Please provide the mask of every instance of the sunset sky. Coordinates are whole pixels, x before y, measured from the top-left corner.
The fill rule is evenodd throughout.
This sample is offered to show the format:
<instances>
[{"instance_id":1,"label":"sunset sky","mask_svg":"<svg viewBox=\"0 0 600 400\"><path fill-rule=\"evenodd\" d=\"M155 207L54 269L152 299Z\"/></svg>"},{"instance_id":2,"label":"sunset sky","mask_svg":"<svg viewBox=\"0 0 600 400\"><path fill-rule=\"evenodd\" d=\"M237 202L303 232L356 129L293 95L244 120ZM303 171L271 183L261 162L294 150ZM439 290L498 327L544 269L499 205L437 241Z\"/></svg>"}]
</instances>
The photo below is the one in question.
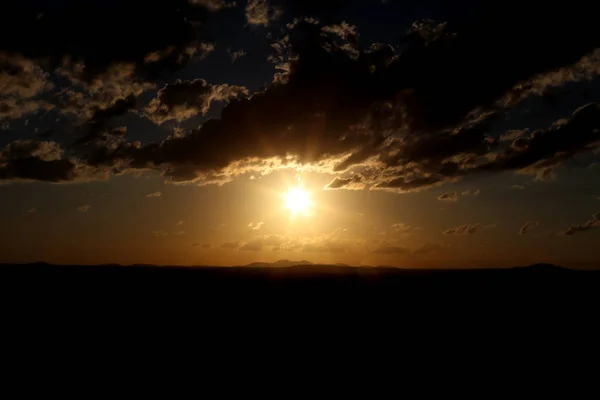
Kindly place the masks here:
<instances>
[{"instance_id":1,"label":"sunset sky","mask_svg":"<svg viewBox=\"0 0 600 400\"><path fill-rule=\"evenodd\" d=\"M6 0L0 8L0 263L44 261L63 264L136 263L192 265L242 265L257 261L272 262L283 259L356 265L385 265L411 268L504 267L544 262L579 268L600 266L600 27L593 3L578 0L534 6L521 1L281 0L162 0L148 1Z\"/></svg>"}]
</instances>

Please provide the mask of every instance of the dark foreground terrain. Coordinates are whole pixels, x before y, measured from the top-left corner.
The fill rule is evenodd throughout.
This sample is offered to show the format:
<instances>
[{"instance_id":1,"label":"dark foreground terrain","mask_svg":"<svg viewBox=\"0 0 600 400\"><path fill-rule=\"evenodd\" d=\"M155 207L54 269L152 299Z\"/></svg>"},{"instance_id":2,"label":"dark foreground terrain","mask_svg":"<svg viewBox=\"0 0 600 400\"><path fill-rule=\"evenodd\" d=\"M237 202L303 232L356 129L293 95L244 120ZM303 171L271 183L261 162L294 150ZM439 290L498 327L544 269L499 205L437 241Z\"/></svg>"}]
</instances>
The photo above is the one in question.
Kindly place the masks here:
<instances>
[{"instance_id":1,"label":"dark foreground terrain","mask_svg":"<svg viewBox=\"0 0 600 400\"><path fill-rule=\"evenodd\" d=\"M358 347L374 352L380 343L389 343L379 349L386 355L394 342L404 352L421 353L452 349L459 358L467 345L471 352L485 358L491 349L498 355L511 348L536 349L553 358L558 342L572 354L574 346L582 347L576 354L589 354L591 343L597 343L600 290L600 272L570 270L544 265L503 270L425 271L316 265L276 268L247 267L227 268L198 268L131 266L60 266L34 264L0 266L0 307L3 334L12 334L13 340L3 339L5 344L26 342L26 347L4 346L18 353L32 345L61 353L64 346L99 353L135 348L137 353L152 358L157 347L186 354L194 343L202 351L221 352L253 349L256 353L251 360L258 360L266 349L287 358L290 353L301 354L308 348L335 349L350 358Z\"/></svg>"},{"instance_id":2,"label":"dark foreground terrain","mask_svg":"<svg viewBox=\"0 0 600 400\"><path fill-rule=\"evenodd\" d=\"M343 266L311 265L280 268L258 267L168 267L146 266L58 266L41 263L25 265L0 265L0 289L8 304L38 308L60 305L62 309L96 308L120 312L130 307L132 312L174 313L191 308L204 312L229 307L236 310L259 311L285 316L284 310L298 309L324 313L329 309L333 314L354 313L375 313L379 310L393 310L404 315L422 310L455 312L466 309L477 310L482 307L526 309L559 313L567 307L581 310L598 305L600 290L600 271L576 271L548 265L541 265L501 270L409 270L390 268L359 268Z\"/></svg>"}]
</instances>

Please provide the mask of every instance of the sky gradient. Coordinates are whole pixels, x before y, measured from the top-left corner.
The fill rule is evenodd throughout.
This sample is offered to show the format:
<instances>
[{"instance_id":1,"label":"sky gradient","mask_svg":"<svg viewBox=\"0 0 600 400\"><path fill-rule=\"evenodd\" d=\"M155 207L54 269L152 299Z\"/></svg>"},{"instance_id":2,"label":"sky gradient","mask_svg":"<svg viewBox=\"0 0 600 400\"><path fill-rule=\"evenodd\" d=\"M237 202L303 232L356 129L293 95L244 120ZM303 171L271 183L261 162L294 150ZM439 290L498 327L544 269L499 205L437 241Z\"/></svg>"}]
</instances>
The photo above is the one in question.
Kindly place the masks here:
<instances>
[{"instance_id":1,"label":"sky gradient","mask_svg":"<svg viewBox=\"0 0 600 400\"><path fill-rule=\"evenodd\" d=\"M579 268L600 267L600 25L587 1L554 2L541 9L514 1L336 1L265 0L115 1L7 1L0 20L0 262L44 261L65 264L136 263L194 265L240 265L284 259L356 265L386 265L413 268L505 267L543 262ZM310 197L311 207L296 214L286 207L286 192L299 186Z\"/></svg>"}]
</instances>

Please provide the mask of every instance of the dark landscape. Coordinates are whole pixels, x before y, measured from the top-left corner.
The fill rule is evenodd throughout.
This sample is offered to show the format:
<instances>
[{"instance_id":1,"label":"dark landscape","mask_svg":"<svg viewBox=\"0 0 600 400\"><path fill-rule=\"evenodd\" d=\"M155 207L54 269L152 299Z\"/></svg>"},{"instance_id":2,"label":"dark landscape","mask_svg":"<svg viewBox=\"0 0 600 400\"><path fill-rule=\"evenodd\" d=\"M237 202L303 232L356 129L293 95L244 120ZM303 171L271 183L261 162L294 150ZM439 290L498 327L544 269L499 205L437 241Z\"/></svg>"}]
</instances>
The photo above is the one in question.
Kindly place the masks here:
<instances>
[{"instance_id":1,"label":"dark landscape","mask_svg":"<svg viewBox=\"0 0 600 400\"><path fill-rule=\"evenodd\" d=\"M394 308L405 313L414 310L451 310L457 307L476 309L483 305L534 307L558 312L571 305L581 309L594 304L599 295L600 271L579 271L543 264L505 269L439 270L415 270L381 267L353 267L341 265L295 265L291 262L281 261L274 264L256 263L263 266L218 267L190 267L135 265L63 266L41 263L18 265L5 264L0 267L0 279L3 296L17 296L22 306L32 303L42 307L46 304L63 303L66 307L126 305L157 311L153 305L159 304L163 307L198 307L204 310L229 306L240 309L258 304L267 305L267 311L280 307L316 305L318 309L334 307L341 312L358 312L365 307Z\"/></svg>"}]
</instances>

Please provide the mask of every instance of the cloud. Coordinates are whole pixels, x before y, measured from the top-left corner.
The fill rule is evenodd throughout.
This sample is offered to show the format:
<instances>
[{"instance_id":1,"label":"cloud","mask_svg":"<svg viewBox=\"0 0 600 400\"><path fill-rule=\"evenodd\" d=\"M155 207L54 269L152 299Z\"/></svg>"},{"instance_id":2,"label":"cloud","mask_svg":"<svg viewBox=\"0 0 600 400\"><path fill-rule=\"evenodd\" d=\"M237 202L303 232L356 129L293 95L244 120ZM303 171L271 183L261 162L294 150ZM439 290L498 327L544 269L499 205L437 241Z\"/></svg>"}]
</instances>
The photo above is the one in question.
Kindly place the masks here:
<instances>
[{"instance_id":1,"label":"cloud","mask_svg":"<svg viewBox=\"0 0 600 400\"><path fill-rule=\"evenodd\" d=\"M461 193L463 197L464 196L477 196L482 192L479 190L466 190Z\"/></svg>"},{"instance_id":2,"label":"cloud","mask_svg":"<svg viewBox=\"0 0 600 400\"><path fill-rule=\"evenodd\" d=\"M180 226L184 224L184 221L182 220L178 221L177 221L175 225L178 226Z\"/></svg>"},{"instance_id":3,"label":"cloud","mask_svg":"<svg viewBox=\"0 0 600 400\"><path fill-rule=\"evenodd\" d=\"M328 184L323 188L326 190L347 189L345 190L360 190L364 189L366 185L361 182L362 178L360 175L356 174L349 178L335 178Z\"/></svg>"},{"instance_id":4,"label":"cloud","mask_svg":"<svg viewBox=\"0 0 600 400\"><path fill-rule=\"evenodd\" d=\"M234 1L218 0L189 0L190 4L204 7L208 10L212 12L218 11L222 9L227 8L234 7L237 3Z\"/></svg>"},{"instance_id":5,"label":"cloud","mask_svg":"<svg viewBox=\"0 0 600 400\"><path fill-rule=\"evenodd\" d=\"M247 227L255 231L259 231L263 227L265 223L261 221L262 222L254 223L250 223Z\"/></svg>"},{"instance_id":6,"label":"cloud","mask_svg":"<svg viewBox=\"0 0 600 400\"><path fill-rule=\"evenodd\" d=\"M149 198L155 198L160 197L162 196L162 192L159 191L155 192L146 194L146 197Z\"/></svg>"},{"instance_id":7,"label":"cloud","mask_svg":"<svg viewBox=\"0 0 600 400\"><path fill-rule=\"evenodd\" d=\"M44 110L50 110L54 106L46 101L34 98L47 91L52 89L53 85L48 79L42 68L33 61L20 55L12 55L0 50L0 119L15 119Z\"/></svg>"},{"instance_id":8,"label":"cloud","mask_svg":"<svg viewBox=\"0 0 600 400\"><path fill-rule=\"evenodd\" d=\"M82 212L87 212L93 207L90 205L82 205L77 207L77 211Z\"/></svg>"},{"instance_id":9,"label":"cloud","mask_svg":"<svg viewBox=\"0 0 600 400\"><path fill-rule=\"evenodd\" d=\"M514 185L510 188L518 190L522 190L526 189L526 186L524 185L523 185L518 184Z\"/></svg>"},{"instance_id":10,"label":"cloud","mask_svg":"<svg viewBox=\"0 0 600 400\"><path fill-rule=\"evenodd\" d=\"M341 24L326 26L322 27L322 31L328 33L332 33L336 35L345 40L357 38L358 34L358 28L354 25L349 24L343 20Z\"/></svg>"},{"instance_id":11,"label":"cloud","mask_svg":"<svg viewBox=\"0 0 600 400\"><path fill-rule=\"evenodd\" d=\"M250 251L261 251L263 248L263 244L262 239L257 239L250 242L246 243L240 248L241 250Z\"/></svg>"},{"instance_id":12,"label":"cloud","mask_svg":"<svg viewBox=\"0 0 600 400\"><path fill-rule=\"evenodd\" d=\"M564 235L571 236L577 233L585 232L593 229L600 228L600 212L593 215L592 219L582 224L576 224L572 225L566 230L560 233Z\"/></svg>"},{"instance_id":13,"label":"cloud","mask_svg":"<svg viewBox=\"0 0 600 400\"><path fill-rule=\"evenodd\" d=\"M197 46L199 25L206 20L207 15L198 8L188 4L188 0L158 0L152 3L146 2L116 2L107 7L104 1L90 0L84 6L72 5L58 8L40 4L34 12L28 7L14 7L9 17L5 12L0 18L0 47L11 53L18 53L27 58L44 60L51 69L59 64L65 56L75 60L82 60L85 66L84 78L88 81L114 64L126 62L135 64L140 75L146 75L166 69L185 66L185 61L177 66L177 59L183 57L187 48ZM144 65L144 58L148 53L171 48L170 60L154 66ZM215 5L218 1L201 1L205 7ZM44 16L38 19L31 17L37 10Z\"/></svg>"},{"instance_id":14,"label":"cloud","mask_svg":"<svg viewBox=\"0 0 600 400\"><path fill-rule=\"evenodd\" d=\"M230 56L232 62L236 62L239 59L247 55L246 51L242 49L235 51L230 50L232 49L228 49L228 52Z\"/></svg>"},{"instance_id":15,"label":"cloud","mask_svg":"<svg viewBox=\"0 0 600 400\"><path fill-rule=\"evenodd\" d=\"M63 168L91 167L98 177L129 171L156 169L171 181L222 185L248 173L267 174L282 168L300 168L335 175L328 189L368 189L409 192L442 185L468 176L509 171L534 175L539 179L551 179L557 168L578 155L598 149L600 112L598 104L589 104L576 110L571 117L534 132L511 133L512 145L491 136L500 121L528 98L546 94L547 89L568 83L586 82L597 75L597 50L600 46L599 26L583 1L568 8L546 4L544 21L539 21L537 8L510 1L499 7L470 6L468 15L442 23L427 20L414 22L407 35L394 44L378 43L361 47L354 41L355 27L329 19L345 2L289 1L249 1L245 11L250 24L265 25L277 14L274 10L283 4L297 16L309 14L327 22L322 26L315 20L300 19L277 35L272 33L273 61L278 71L272 84L249 97L242 87L209 84L202 80L167 83L146 107L140 106L154 122L179 121L207 112L213 101L228 101L219 119L212 119L185 134L143 146L138 143L110 142L105 117L93 118L98 110L109 110L119 99L126 102L133 94L141 104L138 82L157 82L163 71L179 71L206 46L202 29L213 3L217 9L222 2L204 1L202 8L184 1L146 3L142 11L128 1L109 11L98 0L93 0L86 15L60 10L41 23L17 23L3 16L7 25L0 24L0 37L10 54L18 53L29 60L56 58L55 65L70 72L81 89L60 91L59 99L71 94L59 108L73 107L93 119L86 127L100 126L93 137L110 143L77 150L76 161L65 160ZM99 103L86 109L84 92L94 92ZM57 181L78 179L80 174L64 173ZM13 179L10 175L0 172L0 179ZM511 5L519 5L515 14Z\"/></svg>"},{"instance_id":16,"label":"cloud","mask_svg":"<svg viewBox=\"0 0 600 400\"><path fill-rule=\"evenodd\" d=\"M122 135L126 133L126 127L112 130L106 130L106 125L110 119L124 115L136 107L136 97L131 93L126 99L119 98L112 104L105 108L100 108L96 109L91 117L87 122L88 129L87 134L79 139L75 144L80 144L111 135Z\"/></svg>"},{"instance_id":17,"label":"cloud","mask_svg":"<svg viewBox=\"0 0 600 400\"><path fill-rule=\"evenodd\" d=\"M411 230L412 228L412 227L406 224L402 223L396 223L392 225L391 224L390 228L392 231L399 232L406 232Z\"/></svg>"},{"instance_id":18,"label":"cloud","mask_svg":"<svg viewBox=\"0 0 600 400\"><path fill-rule=\"evenodd\" d=\"M414 251L413 254L418 255L425 255L433 253L438 251L442 249L442 246L438 244L432 243L425 243Z\"/></svg>"},{"instance_id":19,"label":"cloud","mask_svg":"<svg viewBox=\"0 0 600 400\"><path fill-rule=\"evenodd\" d=\"M469 224L459 226L455 228L444 231L444 234L448 235L452 235L454 234L458 235L473 234L477 232L482 229L482 228L481 224L477 223L478 224L474 224L468 225Z\"/></svg>"},{"instance_id":20,"label":"cloud","mask_svg":"<svg viewBox=\"0 0 600 400\"><path fill-rule=\"evenodd\" d=\"M526 129L522 130L510 130L500 136L499 139L502 142L508 141L512 142L517 139L523 136L524 135L529 133L529 129Z\"/></svg>"},{"instance_id":21,"label":"cloud","mask_svg":"<svg viewBox=\"0 0 600 400\"><path fill-rule=\"evenodd\" d=\"M176 236L180 236L185 235L186 232L184 231L176 231L178 232L173 232L172 236L173 235Z\"/></svg>"},{"instance_id":22,"label":"cloud","mask_svg":"<svg viewBox=\"0 0 600 400\"><path fill-rule=\"evenodd\" d=\"M38 212L37 208L33 207L35 208L30 208L28 211L28 213L36 213Z\"/></svg>"},{"instance_id":23,"label":"cloud","mask_svg":"<svg viewBox=\"0 0 600 400\"><path fill-rule=\"evenodd\" d=\"M442 201L446 201L455 202L459 200L459 194L456 192L447 192L449 193L445 193L437 197L438 200Z\"/></svg>"},{"instance_id":24,"label":"cloud","mask_svg":"<svg viewBox=\"0 0 600 400\"><path fill-rule=\"evenodd\" d=\"M171 120L183 121L197 115L203 115L207 113L213 102L222 101L228 101L231 99L248 95L248 90L244 87L240 86L218 85L211 85L202 79L196 79L192 81L183 81L179 80L172 84L168 84L158 91L157 97L152 100L146 110L148 117L158 124Z\"/></svg>"},{"instance_id":25,"label":"cloud","mask_svg":"<svg viewBox=\"0 0 600 400\"><path fill-rule=\"evenodd\" d=\"M344 241L336 240L324 240L322 241L316 241L305 243L302 247L302 251L306 252L317 253L334 253L332 254L346 253L350 251L352 247L351 244Z\"/></svg>"},{"instance_id":26,"label":"cloud","mask_svg":"<svg viewBox=\"0 0 600 400\"><path fill-rule=\"evenodd\" d=\"M79 160L65 157L65 152L58 143L49 141L17 140L6 145L0 152L0 181L38 181L53 182L82 181L105 178L106 174L100 170L81 164Z\"/></svg>"},{"instance_id":27,"label":"cloud","mask_svg":"<svg viewBox=\"0 0 600 400\"><path fill-rule=\"evenodd\" d=\"M519 233L519 235L523 235L527 233L533 225L534 223L531 221L527 221L520 230Z\"/></svg>"},{"instance_id":28,"label":"cloud","mask_svg":"<svg viewBox=\"0 0 600 400\"><path fill-rule=\"evenodd\" d=\"M410 251L403 247L397 246L381 246L373 251L374 254L398 255L404 254L408 254Z\"/></svg>"},{"instance_id":29,"label":"cloud","mask_svg":"<svg viewBox=\"0 0 600 400\"><path fill-rule=\"evenodd\" d=\"M228 242L221 244L221 246L220 247L225 249L232 250L236 250L240 248L240 246L239 242Z\"/></svg>"},{"instance_id":30,"label":"cloud","mask_svg":"<svg viewBox=\"0 0 600 400\"><path fill-rule=\"evenodd\" d=\"M271 7L268 0L249 0L245 11L246 18L249 25L267 26L271 20L277 20L281 15L281 10Z\"/></svg>"}]
</instances>

